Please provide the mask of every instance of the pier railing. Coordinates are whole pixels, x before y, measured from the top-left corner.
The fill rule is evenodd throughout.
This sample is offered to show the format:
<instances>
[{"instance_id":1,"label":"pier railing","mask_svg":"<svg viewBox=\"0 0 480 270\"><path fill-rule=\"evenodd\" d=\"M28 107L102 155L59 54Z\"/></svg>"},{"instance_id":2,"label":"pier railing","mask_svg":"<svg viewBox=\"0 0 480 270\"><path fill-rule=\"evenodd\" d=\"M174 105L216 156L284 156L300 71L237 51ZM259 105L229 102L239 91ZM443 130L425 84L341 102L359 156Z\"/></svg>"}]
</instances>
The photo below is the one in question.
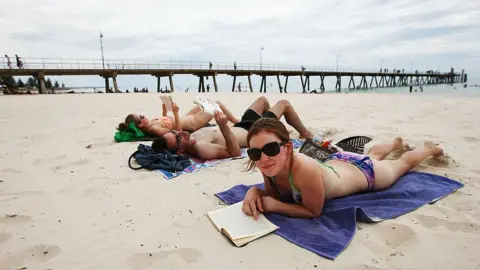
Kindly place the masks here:
<instances>
[{"instance_id":1,"label":"pier railing","mask_svg":"<svg viewBox=\"0 0 480 270\"><path fill-rule=\"evenodd\" d=\"M75 70L126 70L157 70L161 69L170 70L221 70L225 71L244 70L284 71L345 72L379 72L381 69L360 69L341 67L327 67L292 65L264 64L254 63L216 62L182 61L164 61L142 60L131 60L105 59L102 63L102 59L84 59L62 58L21 58L22 65L21 68L26 69L32 69L45 70L52 69ZM388 69L388 73L412 73L416 71L404 69ZM19 69L15 57L10 57L11 69ZM9 69L6 57L3 57L0 63L0 68Z\"/></svg>"}]
</instances>

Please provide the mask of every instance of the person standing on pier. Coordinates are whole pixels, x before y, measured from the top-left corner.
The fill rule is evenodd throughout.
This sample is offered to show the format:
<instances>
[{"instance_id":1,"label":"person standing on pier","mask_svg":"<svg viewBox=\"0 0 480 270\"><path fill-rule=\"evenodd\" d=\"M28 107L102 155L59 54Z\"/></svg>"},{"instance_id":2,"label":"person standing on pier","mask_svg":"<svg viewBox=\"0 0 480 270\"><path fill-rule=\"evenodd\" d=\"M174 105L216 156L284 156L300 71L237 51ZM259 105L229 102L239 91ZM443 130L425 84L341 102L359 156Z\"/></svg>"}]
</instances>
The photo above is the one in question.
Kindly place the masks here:
<instances>
[{"instance_id":1,"label":"person standing on pier","mask_svg":"<svg viewBox=\"0 0 480 270\"><path fill-rule=\"evenodd\" d=\"M210 62L209 64L209 68L211 71L212 67L212 62Z\"/></svg>"},{"instance_id":2,"label":"person standing on pier","mask_svg":"<svg viewBox=\"0 0 480 270\"><path fill-rule=\"evenodd\" d=\"M237 70L237 64L235 60L234 65L234 70Z\"/></svg>"},{"instance_id":3,"label":"person standing on pier","mask_svg":"<svg viewBox=\"0 0 480 270\"><path fill-rule=\"evenodd\" d=\"M8 69L12 69L11 64L10 57L9 59L8 55L5 54L5 58L7 58L7 66L10 68Z\"/></svg>"},{"instance_id":4,"label":"person standing on pier","mask_svg":"<svg viewBox=\"0 0 480 270\"><path fill-rule=\"evenodd\" d=\"M16 57L17 66L19 69L23 69L23 64L19 56L17 54L15 55Z\"/></svg>"}]
</instances>

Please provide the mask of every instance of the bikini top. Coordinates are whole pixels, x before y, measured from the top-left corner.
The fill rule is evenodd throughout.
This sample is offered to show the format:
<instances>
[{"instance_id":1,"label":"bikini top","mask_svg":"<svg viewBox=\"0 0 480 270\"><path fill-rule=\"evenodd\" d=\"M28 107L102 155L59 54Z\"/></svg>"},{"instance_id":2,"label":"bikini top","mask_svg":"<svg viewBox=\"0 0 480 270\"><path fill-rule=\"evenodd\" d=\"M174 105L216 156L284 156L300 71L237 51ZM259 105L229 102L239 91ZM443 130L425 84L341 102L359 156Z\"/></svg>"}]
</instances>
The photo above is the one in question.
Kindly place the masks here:
<instances>
[{"instance_id":1,"label":"bikini top","mask_svg":"<svg viewBox=\"0 0 480 270\"><path fill-rule=\"evenodd\" d=\"M159 122L163 128L171 129L173 128L173 124L170 118L165 116L158 118L154 118L151 120L155 120L159 121Z\"/></svg>"},{"instance_id":2,"label":"bikini top","mask_svg":"<svg viewBox=\"0 0 480 270\"><path fill-rule=\"evenodd\" d=\"M292 173L291 175L291 170L290 168L289 177L289 183L291 188L293 200L298 204L302 204L302 199L300 191L297 190L295 186L293 180ZM275 179L274 175L273 177L268 177L275 187L277 191L282 197L286 198L286 197L279 188L275 180ZM332 166L326 164L318 160L317 160L319 163L326 167L330 169L338 176L340 176L339 175ZM330 183L330 187L328 189L325 193L325 196L330 192L333 186L333 183Z\"/></svg>"}]
</instances>

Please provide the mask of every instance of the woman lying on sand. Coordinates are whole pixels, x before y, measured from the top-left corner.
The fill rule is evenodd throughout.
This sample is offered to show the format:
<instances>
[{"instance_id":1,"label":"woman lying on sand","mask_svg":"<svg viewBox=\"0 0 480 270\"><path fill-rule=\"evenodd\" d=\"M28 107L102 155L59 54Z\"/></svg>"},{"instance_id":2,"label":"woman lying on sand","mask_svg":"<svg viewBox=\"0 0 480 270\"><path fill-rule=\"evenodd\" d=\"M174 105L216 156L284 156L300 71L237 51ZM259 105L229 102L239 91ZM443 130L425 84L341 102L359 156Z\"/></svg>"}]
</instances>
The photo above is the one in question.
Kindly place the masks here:
<instances>
[{"instance_id":1,"label":"woman lying on sand","mask_svg":"<svg viewBox=\"0 0 480 270\"><path fill-rule=\"evenodd\" d=\"M250 160L248 169L251 170L258 166L262 173L265 187L264 191L254 187L247 191L243 204L243 212L257 219L258 212L275 212L293 217L304 217L313 218L321 215L325 200L342 197L360 192L385 189L391 186L403 175L420 164L424 160L430 156L439 157L443 154L443 150L431 142L426 142L423 148L408 152L405 152L407 146L403 144L402 138L398 137L392 143L373 146L367 155L358 154L347 152L338 152L330 155L325 163L320 162L303 154L293 152L293 146L288 133L283 124L276 119L268 118L262 118L253 125L248 134L247 139L249 148L248 153ZM397 160L382 160L393 150L399 150L405 153ZM284 203L288 200L293 203Z\"/></svg>"},{"instance_id":2,"label":"woman lying on sand","mask_svg":"<svg viewBox=\"0 0 480 270\"><path fill-rule=\"evenodd\" d=\"M126 117L125 122L119 124L116 130L124 131L130 123L134 122L137 127L145 133L152 136L162 136L168 132L177 131L177 132L184 131L192 132L208 125L209 122L214 116L206 113L198 106L196 106L189 111L186 115L179 116L179 107L173 102L173 117L167 115L167 110L165 104L162 105L162 117L160 117L149 119L143 115L137 114L130 114ZM230 122L236 123L240 121L232 115L232 114L221 102L217 101L217 103L225 114Z\"/></svg>"}]
</instances>

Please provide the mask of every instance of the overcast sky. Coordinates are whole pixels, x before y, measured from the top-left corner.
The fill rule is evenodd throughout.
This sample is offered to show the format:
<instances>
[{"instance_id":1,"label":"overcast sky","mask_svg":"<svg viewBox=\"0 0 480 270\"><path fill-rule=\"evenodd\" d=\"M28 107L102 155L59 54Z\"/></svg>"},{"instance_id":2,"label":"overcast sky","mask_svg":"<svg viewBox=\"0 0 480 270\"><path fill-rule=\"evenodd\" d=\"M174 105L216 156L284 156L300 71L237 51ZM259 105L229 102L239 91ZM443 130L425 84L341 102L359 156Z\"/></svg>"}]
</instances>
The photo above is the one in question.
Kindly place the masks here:
<instances>
[{"instance_id":1,"label":"overcast sky","mask_svg":"<svg viewBox=\"0 0 480 270\"><path fill-rule=\"evenodd\" d=\"M0 0L0 30L2 34L0 51L11 56L18 54L28 63L28 58L90 58L101 59L99 36L101 30L104 35L104 54L106 59L147 59L153 61L165 61L172 60L253 63L259 63L259 49L263 46L263 62L267 64L282 64L327 67L335 67L338 54L340 68L379 69L382 58L384 67L410 69L412 64L414 69L440 69L445 72L452 65L458 70L464 67L471 77L479 77L480 71L480 0L474 0L344 0L305 1L265 0L222 1L216 0L192 1L134 0L84 0L80 1L58 0ZM150 76L128 76L119 78L119 84L129 89L133 86L155 88L155 79ZM61 77L69 85L103 85L101 77ZM195 84L196 78L192 76L176 76L175 83L179 87ZM231 78L222 78L219 83L227 85Z\"/></svg>"}]
</instances>

